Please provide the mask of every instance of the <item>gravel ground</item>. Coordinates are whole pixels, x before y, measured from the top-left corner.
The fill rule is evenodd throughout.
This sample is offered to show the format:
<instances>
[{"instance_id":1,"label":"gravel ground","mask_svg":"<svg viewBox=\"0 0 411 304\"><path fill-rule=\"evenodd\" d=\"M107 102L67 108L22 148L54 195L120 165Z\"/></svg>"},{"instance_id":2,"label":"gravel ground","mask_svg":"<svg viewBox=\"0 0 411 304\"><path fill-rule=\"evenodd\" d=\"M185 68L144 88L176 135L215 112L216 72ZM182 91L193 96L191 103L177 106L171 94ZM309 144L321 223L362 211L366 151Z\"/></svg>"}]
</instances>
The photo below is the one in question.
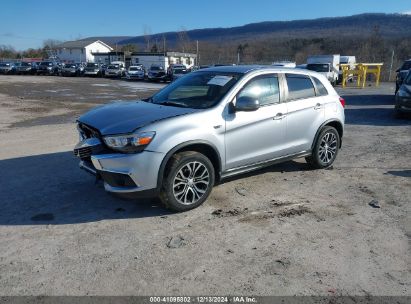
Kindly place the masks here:
<instances>
[{"instance_id":1,"label":"gravel ground","mask_svg":"<svg viewBox=\"0 0 411 304\"><path fill-rule=\"evenodd\" d=\"M233 179L215 187L209 200L202 206L189 212L175 214L163 209L157 200L127 201L106 194L101 184L94 185L94 179L79 169L71 150L77 141L74 119L90 107L113 100L142 98L150 95L163 85L102 79L48 77L0 76L0 285L0 295L210 295L233 294L266 295L411 295L410 243L411 233L410 205L411 201L411 117L395 118L393 107L393 83L384 83L379 87L338 89L346 99L346 127L342 149L333 168L329 170L310 170L303 160L292 161Z\"/></svg>"}]
</instances>

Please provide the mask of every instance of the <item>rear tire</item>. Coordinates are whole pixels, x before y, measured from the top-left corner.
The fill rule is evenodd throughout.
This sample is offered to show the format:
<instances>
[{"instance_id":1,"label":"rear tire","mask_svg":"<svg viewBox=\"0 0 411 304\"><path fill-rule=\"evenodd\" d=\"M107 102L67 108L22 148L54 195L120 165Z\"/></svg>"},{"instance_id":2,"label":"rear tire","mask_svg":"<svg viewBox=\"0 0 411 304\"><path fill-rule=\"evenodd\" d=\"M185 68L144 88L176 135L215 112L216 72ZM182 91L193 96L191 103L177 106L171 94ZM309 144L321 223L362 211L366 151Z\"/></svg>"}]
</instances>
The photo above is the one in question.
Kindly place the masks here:
<instances>
[{"instance_id":1,"label":"rear tire","mask_svg":"<svg viewBox=\"0 0 411 304\"><path fill-rule=\"evenodd\" d=\"M214 168L210 160L204 155L200 153L192 151L186 151L173 155L167 165L160 195L160 199L167 208L179 212L193 209L201 205L207 199L211 192L214 184L215 176Z\"/></svg>"},{"instance_id":2,"label":"rear tire","mask_svg":"<svg viewBox=\"0 0 411 304\"><path fill-rule=\"evenodd\" d=\"M338 153L340 145L340 137L338 132L335 128L330 126L325 126L321 131L313 147L312 155L305 158L308 164L315 169L321 169L329 167L333 164Z\"/></svg>"}]
</instances>

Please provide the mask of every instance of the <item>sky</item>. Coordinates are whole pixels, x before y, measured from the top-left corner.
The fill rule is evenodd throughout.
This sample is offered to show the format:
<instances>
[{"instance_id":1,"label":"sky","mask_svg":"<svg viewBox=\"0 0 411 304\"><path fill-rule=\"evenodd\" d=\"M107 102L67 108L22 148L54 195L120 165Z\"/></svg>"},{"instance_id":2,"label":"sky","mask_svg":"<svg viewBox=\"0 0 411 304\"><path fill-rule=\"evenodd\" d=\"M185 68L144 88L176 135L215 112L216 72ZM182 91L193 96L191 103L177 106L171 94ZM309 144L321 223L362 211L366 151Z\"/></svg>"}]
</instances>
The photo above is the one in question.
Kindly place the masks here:
<instances>
[{"instance_id":1,"label":"sky","mask_svg":"<svg viewBox=\"0 0 411 304\"><path fill-rule=\"evenodd\" d=\"M176 0L169 1L161 0L152 1L144 0L119 0L115 1L97 0L44 0L40 1L28 0L17 1L6 1L1 5L0 32L0 45L9 45L18 50L41 47L45 39L72 40L94 36L138 36L148 32L153 34L163 32L206 28L238 26L254 22L311 19L323 17L346 16L364 13L411 13L411 0L346 0L342 1L316 0L305 1L301 0L195 0L188 1Z\"/></svg>"}]
</instances>

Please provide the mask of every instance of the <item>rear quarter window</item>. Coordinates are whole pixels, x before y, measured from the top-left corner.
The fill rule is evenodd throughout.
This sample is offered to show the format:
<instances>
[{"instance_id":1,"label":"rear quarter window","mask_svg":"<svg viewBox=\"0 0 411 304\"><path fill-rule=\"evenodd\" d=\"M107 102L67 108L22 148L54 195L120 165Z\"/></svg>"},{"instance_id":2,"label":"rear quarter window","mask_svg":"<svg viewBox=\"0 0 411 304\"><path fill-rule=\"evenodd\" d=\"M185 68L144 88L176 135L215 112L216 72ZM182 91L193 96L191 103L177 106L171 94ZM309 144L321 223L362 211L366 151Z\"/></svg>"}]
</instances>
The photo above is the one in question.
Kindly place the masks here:
<instances>
[{"instance_id":1,"label":"rear quarter window","mask_svg":"<svg viewBox=\"0 0 411 304\"><path fill-rule=\"evenodd\" d=\"M295 74L286 74L286 78L288 89L288 100L293 100L307 98L315 97L316 95L313 83L309 77L305 75Z\"/></svg>"},{"instance_id":2,"label":"rear quarter window","mask_svg":"<svg viewBox=\"0 0 411 304\"><path fill-rule=\"evenodd\" d=\"M328 95L328 91L327 90L323 84L320 80L314 77L311 78L314 80L315 85L317 89L317 96L324 96Z\"/></svg>"}]
</instances>

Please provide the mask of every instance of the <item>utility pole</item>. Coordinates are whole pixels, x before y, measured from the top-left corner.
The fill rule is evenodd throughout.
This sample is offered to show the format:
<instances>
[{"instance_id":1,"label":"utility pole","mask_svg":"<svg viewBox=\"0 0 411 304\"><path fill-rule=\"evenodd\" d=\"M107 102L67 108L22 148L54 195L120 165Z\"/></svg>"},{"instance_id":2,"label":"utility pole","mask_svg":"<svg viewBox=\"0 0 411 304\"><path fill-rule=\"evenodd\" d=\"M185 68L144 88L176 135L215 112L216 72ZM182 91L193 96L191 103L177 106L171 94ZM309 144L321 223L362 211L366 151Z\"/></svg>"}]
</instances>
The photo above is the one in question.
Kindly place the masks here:
<instances>
[{"instance_id":1,"label":"utility pole","mask_svg":"<svg viewBox=\"0 0 411 304\"><path fill-rule=\"evenodd\" d=\"M394 56L395 52L393 48L392 52L391 61L389 73L389 82L391 79L393 64Z\"/></svg>"},{"instance_id":2,"label":"utility pole","mask_svg":"<svg viewBox=\"0 0 411 304\"><path fill-rule=\"evenodd\" d=\"M200 41L196 40L196 59L197 63L196 61L198 67L200 66L199 61L199 42Z\"/></svg>"}]
</instances>

